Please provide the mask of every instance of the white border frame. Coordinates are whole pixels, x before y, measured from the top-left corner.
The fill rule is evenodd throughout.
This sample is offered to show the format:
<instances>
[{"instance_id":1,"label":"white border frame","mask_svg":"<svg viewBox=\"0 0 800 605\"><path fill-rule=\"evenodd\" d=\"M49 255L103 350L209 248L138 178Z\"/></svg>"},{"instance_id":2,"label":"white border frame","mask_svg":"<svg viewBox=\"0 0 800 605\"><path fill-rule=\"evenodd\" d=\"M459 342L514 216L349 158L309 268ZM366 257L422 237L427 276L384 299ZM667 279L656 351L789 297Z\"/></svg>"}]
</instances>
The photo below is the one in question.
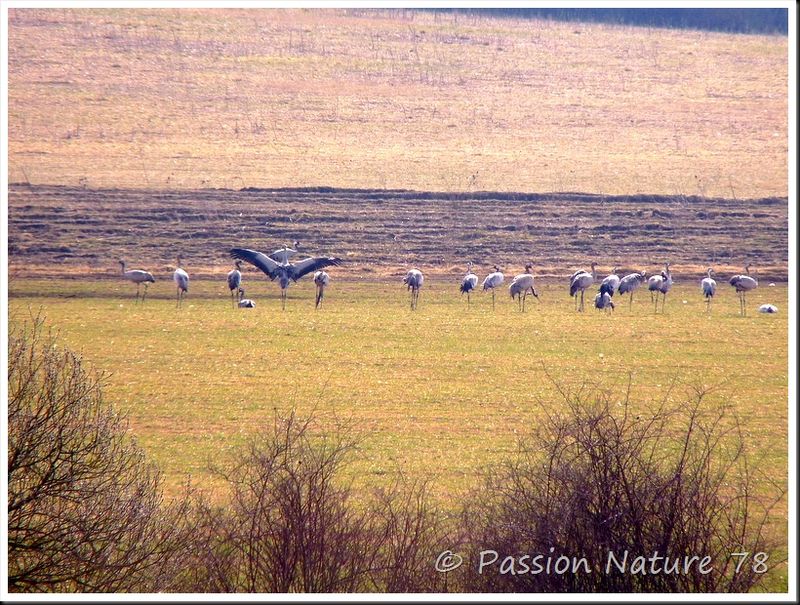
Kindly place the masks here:
<instances>
[{"instance_id":1,"label":"white border frame","mask_svg":"<svg viewBox=\"0 0 800 605\"><path fill-rule=\"evenodd\" d=\"M789 384L788 413L789 429L788 473L789 479L788 502L788 593L711 594L613 593L564 594L540 593L505 594L463 593L442 594L436 593L406 594L367 593L328 594L161 594L139 593L121 595L97 594L30 594L8 593L7 562L0 570L0 598L5 602L94 602L147 600L157 602L209 601L220 602L272 602L386 601L391 602L417 600L448 602L548 601L553 602L628 602L649 601L673 602L690 600L696 602L797 602L797 584L797 375L793 370L797 368L797 150L797 4L788 0L755 1L751 0L695 1L679 0L646 2L633 0L601 2L584 0L539 2L519 0L495 2L484 0L389 0L381 3L376 0L306 0L294 2L286 0L237 0L233 2L205 0L6 0L0 8L0 37L2 41L0 73L0 91L3 125L1 169L2 173L2 229L0 237L6 260L0 271L0 307L3 313L0 349L4 358L8 359L8 16L9 8L189 8L435 8L439 7L480 8L519 8L543 6L550 8L638 8L787 8L789 21L788 44L788 129L789 141L788 164L789 240ZM4 471L0 477L3 500L0 534L0 552L7 553L7 475ZM8 385L6 380L2 392L1 442L4 453L8 451L8 429L7 425Z\"/></svg>"}]
</instances>

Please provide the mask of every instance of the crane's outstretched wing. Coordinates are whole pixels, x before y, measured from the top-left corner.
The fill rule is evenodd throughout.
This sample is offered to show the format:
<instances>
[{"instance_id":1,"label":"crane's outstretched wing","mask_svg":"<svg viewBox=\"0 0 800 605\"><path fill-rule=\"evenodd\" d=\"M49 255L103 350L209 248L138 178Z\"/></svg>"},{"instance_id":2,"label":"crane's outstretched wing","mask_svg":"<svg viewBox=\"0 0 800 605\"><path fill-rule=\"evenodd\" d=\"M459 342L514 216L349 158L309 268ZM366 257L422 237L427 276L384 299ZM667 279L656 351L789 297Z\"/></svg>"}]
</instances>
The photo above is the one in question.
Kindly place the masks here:
<instances>
[{"instance_id":1,"label":"crane's outstretched wing","mask_svg":"<svg viewBox=\"0 0 800 605\"><path fill-rule=\"evenodd\" d=\"M296 281L303 276L311 272L333 265L337 266L341 264L341 259L333 257L312 257L299 262L291 266L291 278Z\"/></svg>"},{"instance_id":2,"label":"crane's outstretched wing","mask_svg":"<svg viewBox=\"0 0 800 605\"><path fill-rule=\"evenodd\" d=\"M262 253L249 249L233 248L230 252L232 258L246 261L258 268L268 276L273 281L277 275L278 263Z\"/></svg>"}]
</instances>

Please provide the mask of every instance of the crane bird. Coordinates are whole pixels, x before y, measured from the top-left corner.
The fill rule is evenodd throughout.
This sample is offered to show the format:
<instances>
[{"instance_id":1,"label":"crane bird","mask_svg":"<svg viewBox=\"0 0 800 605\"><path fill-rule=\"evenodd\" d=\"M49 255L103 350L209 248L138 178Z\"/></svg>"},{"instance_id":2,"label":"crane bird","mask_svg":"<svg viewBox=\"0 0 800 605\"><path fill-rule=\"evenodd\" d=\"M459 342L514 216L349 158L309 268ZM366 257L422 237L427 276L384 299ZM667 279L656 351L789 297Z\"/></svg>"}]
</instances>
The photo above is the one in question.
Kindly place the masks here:
<instances>
[{"instance_id":1,"label":"crane bird","mask_svg":"<svg viewBox=\"0 0 800 605\"><path fill-rule=\"evenodd\" d=\"M603 291L601 290L596 296L594 300L594 306L599 310L603 310L606 312L614 310L615 306L612 300L611 294L607 291Z\"/></svg>"},{"instance_id":2,"label":"crane bird","mask_svg":"<svg viewBox=\"0 0 800 605\"><path fill-rule=\"evenodd\" d=\"M630 292L629 307L631 310L634 291L639 288L646 279L646 273L642 271L640 272L636 272L625 275L620 281L618 288L619 294L623 295Z\"/></svg>"},{"instance_id":3,"label":"crane bird","mask_svg":"<svg viewBox=\"0 0 800 605\"><path fill-rule=\"evenodd\" d=\"M230 290L231 291L232 305L236 304L234 297L237 295L240 301L241 297L241 293L244 291L240 288L242 275L241 274L241 260L235 260L235 269L231 270L227 275L227 283Z\"/></svg>"},{"instance_id":4,"label":"crane bird","mask_svg":"<svg viewBox=\"0 0 800 605\"><path fill-rule=\"evenodd\" d=\"M771 304L764 304L759 307L758 311L761 313L773 314L778 312L778 310L776 306Z\"/></svg>"},{"instance_id":5,"label":"crane bird","mask_svg":"<svg viewBox=\"0 0 800 605\"><path fill-rule=\"evenodd\" d=\"M617 274L617 267L614 267L609 275L602 280L600 287L600 293L608 293L610 297L613 297L614 293L618 288L620 284L621 280Z\"/></svg>"},{"instance_id":6,"label":"crane bird","mask_svg":"<svg viewBox=\"0 0 800 605\"><path fill-rule=\"evenodd\" d=\"M288 259L298 253L299 241L294 241L292 245L293 247L286 245L282 248L275 251L269 255L271 259L279 263L284 264L288 263Z\"/></svg>"},{"instance_id":7,"label":"crane bird","mask_svg":"<svg viewBox=\"0 0 800 605\"><path fill-rule=\"evenodd\" d=\"M314 273L313 280L317 289L315 307L315 309L319 307L322 301L324 294L324 289L328 284L330 280L329 274L326 272L321 270Z\"/></svg>"},{"instance_id":8,"label":"crane bird","mask_svg":"<svg viewBox=\"0 0 800 605\"><path fill-rule=\"evenodd\" d=\"M467 265L467 272L461 282L460 291L462 294L467 293L468 305L470 304L470 292L475 289L479 280L478 276L472 272L473 263L470 261Z\"/></svg>"},{"instance_id":9,"label":"crane bird","mask_svg":"<svg viewBox=\"0 0 800 605\"><path fill-rule=\"evenodd\" d=\"M747 264L745 268L745 274L735 275L729 279L729 284L735 288L740 300L740 315L746 315L746 292L758 288L758 283L756 279L750 275L750 270L751 264Z\"/></svg>"},{"instance_id":10,"label":"crane bird","mask_svg":"<svg viewBox=\"0 0 800 605\"><path fill-rule=\"evenodd\" d=\"M255 308L256 304L254 300L244 298L245 292L243 288L238 288L238 298L239 296L238 307L241 308Z\"/></svg>"},{"instance_id":11,"label":"crane bird","mask_svg":"<svg viewBox=\"0 0 800 605\"><path fill-rule=\"evenodd\" d=\"M176 284L177 289L176 300L176 308L182 305L184 294L188 292L189 282L189 275L184 269L180 268L181 262L181 257L179 256L177 260L177 265L173 275L173 279Z\"/></svg>"},{"instance_id":12,"label":"crane bird","mask_svg":"<svg viewBox=\"0 0 800 605\"><path fill-rule=\"evenodd\" d=\"M119 260L119 264L121 265L122 275L124 279L131 281L137 285L136 302L138 303L141 284L144 283L145 289L144 294L142 297L142 304L144 301L146 296L148 284L151 283L155 283L155 279L151 273L143 270L126 270L126 262L123 260Z\"/></svg>"},{"instance_id":13,"label":"crane bird","mask_svg":"<svg viewBox=\"0 0 800 605\"><path fill-rule=\"evenodd\" d=\"M267 275L273 282L277 277L280 286L282 307L285 311L287 290L291 282L295 282L308 273L333 265L340 265L341 259L333 257L311 257L294 264L287 262L278 262L263 253L251 249L233 248L230 252L232 258L245 261L255 266Z\"/></svg>"},{"instance_id":14,"label":"crane bird","mask_svg":"<svg viewBox=\"0 0 800 605\"><path fill-rule=\"evenodd\" d=\"M707 276L701 282L701 290L706 300L706 309L708 313L710 310L711 301L715 294L717 285L715 280L712 277L713 269L709 267L707 270Z\"/></svg>"},{"instance_id":15,"label":"crane bird","mask_svg":"<svg viewBox=\"0 0 800 605\"><path fill-rule=\"evenodd\" d=\"M593 284L596 278L596 262L591 262L591 272L587 272L583 270L577 271L571 276L570 283L570 296L574 296L576 299L576 310L580 311L584 311L584 291ZM580 291L580 303L578 307L577 293Z\"/></svg>"},{"instance_id":16,"label":"crane bird","mask_svg":"<svg viewBox=\"0 0 800 605\"><path fill-rule=\"evenodd\" d=\"M525 309L525 301L529 292L538 300L539 298L534 286L534 276L531 274L532 266L529 264L525 266L525 273L517 275L514 277L509 287L509 291L512 298L517 297L520 309L523 313Z\"/></svg>"},{"instance_id":17,"label":"crane bird","mask_svg":"<svg viewBox=\"0 0 800 605\"><path fill-rule=\"evenodd\" d=\"M667 262L665 265L665 269L658 275L651 276L648 280L648 288L651 294L651 298L655 295L654 299L655 305L655 311L657 314L657 306L659 294L663 294L662 311L663 314L666 297L666 295L673 285L673 281L669 269L670 264Z\"/></svg>"},{"instance_id":18,"label":"crane bird","mask_svg":"<svg viewBox=\"0 0 800 605\"><path fill-rule=\"evenodd\" d=\"M408 271L407 275L403 278L402 282L407 285L407 289L411 291L411 309L414 310L417 308L419 298L420 290L424 280L424 276L420 270L415 268Z\"/></svg>"},{"instance_id":19,"label":"crane bird","mask_svg":"<svg viewBox=\"0 0 800 605\"><path fill-rule=\"evenodd\" d=\"M497 265L494 265L494 272L490 273L484 280L482 284L483 291L490 289L492 290L493 311L495 307L495 288L499 287L504 282L504 276Z\"/></svg>"}]
</instances>

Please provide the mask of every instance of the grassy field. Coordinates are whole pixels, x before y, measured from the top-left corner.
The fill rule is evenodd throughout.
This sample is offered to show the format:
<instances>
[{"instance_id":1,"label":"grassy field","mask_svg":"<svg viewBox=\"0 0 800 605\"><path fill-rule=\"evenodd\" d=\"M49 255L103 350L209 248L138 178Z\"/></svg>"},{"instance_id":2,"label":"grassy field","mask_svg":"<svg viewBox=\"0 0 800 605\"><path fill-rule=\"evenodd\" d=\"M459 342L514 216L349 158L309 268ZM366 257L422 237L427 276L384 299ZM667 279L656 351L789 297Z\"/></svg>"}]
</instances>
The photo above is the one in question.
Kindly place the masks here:
<instances>
[{"instance_id":1,"label":"grassy field","mask_svg":"<svg viewBox=\"0 0 800 605\"><path fill-rule=\"evenodd\" d=\"M503 289L493 313L489 294L475 296L471 307L457 294L457 278L452 282L435 281L424 286L419 312L411 313L402 283L334 281L319 312L313 310L313 283L293 285L286 311L281 313L275 284L253 283L247 293L259 302L255 310L232 309L223 280L193 283L185 309L175 310L172 284L154 283L145 305L134 305L132 285L115 282L13 281L10 295L12 323L42 309L49 322L58 328L64 344L82 352L91 366L109 373L106 392L110 403L129 414L134 434L176 487L190 472L201 484L208 478L206 463L220 460L248 435L272 420L274 410L315 411L325 423L337 416L351 420L367 434L362 480L380 483L400 469L413 475L437 477L436 494L447 501L476 483L483 467L513 450L516 438L535 425L544 405L556 405L553 386L545 378L545 369L560 383L574 385L587 381L620 386L632 372L635 400L645 412L675 378L686 384L720 385L716 397L726 397L744 420L753 452L774 477L785 477L787 458L787 289L761 287L749 296L750 317L740 318L735 294L726 284L708 317L696 284L680 284L669 295L665 314L654 315L648 293L639 292L630 311L622 300L613 316L592 309L576 314L563 284L549 282L542 286L541 299L521 315ZM775 303L781 311L778 315L759 315L754 309L763 302Z\"/></svg>"},{"instance_id":2,"label":"grassy field","mask_svg":"<svg viewBox=\"0 0 800 605\"><path fill-rule=\"evenodd\" d=\"M385 10L158 10L19 9L9 11L9 177L11 182L159 189L324 186L456 191L585 191L606 194L648 193L746 198L788 195L788 41L786 36L741 35Z\"/></svg>"}]
</instances>

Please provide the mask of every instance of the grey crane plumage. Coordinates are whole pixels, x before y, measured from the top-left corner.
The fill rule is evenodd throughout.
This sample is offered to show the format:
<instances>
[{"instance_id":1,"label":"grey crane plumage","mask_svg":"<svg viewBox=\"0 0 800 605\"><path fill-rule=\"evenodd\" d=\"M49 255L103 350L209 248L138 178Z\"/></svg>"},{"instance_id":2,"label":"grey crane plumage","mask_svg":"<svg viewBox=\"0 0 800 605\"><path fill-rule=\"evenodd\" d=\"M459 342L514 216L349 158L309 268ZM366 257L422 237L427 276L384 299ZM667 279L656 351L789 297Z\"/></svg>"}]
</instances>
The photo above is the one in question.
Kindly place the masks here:
<instances>
[{"instance_id":1,"label":"grey crane plumage","mask_svg":"<svg viewBox=\"0 0 800 605\"><path fill-rule=\"evenodd\" d=\"M253 300L244 298L245 292L243 288L238 288L238 299L239 297L238 306L240 308L255 308L256 304Z\"/></svg>"},{"instance_id":2,"label":"grey crane plumage","mask_svg":"<svg viewBox=\"0 0 800 605\"><path fill-rule=\"evenodd\" d=\"M495 308L495 289L501 285L504 280L504 276L497 265L494 266L494 271L485 278L482 284L482 291L491 290L492 295L493 311Z\"/></svg>"},{"instance_id":3,"label":"grey crane plumage","mask_svg":"<svg viewBox=\"0 0 800 605\"><path fill-rule=\"evenodd\" d=\"M424 281L424 277L422 273L419 269L414 268L408 271L407 275L403 278L402 282L407 286L407 289L411 291L411 309L416 310L419 298L420 290Z\"/></svg>"},{"instance_id":4,"label":"grey crane plumage","mask_svg":"<svg viewBox=\"0 0 800 605\"><path fill-rule=\"evenodd\" d=\"M610 297L613 297L614 293L619 286L621 281L617 273L617 267L614 267L609 275L602 280L600 287L600 293L608 293Z\"/></svg>"},{"instance_id":5,"label":"grey crane plumage","mask_svg":"<svg viewBox=\"0 0 800 605\"><path fill-rule=\"evenodd\" d=\"M729 281L730 285L734 287L739 298L740 304L740 315L746 316L746 292L758 288L758 282L750 273L751 264L747 264L745 268L745 274L735 275L731 277Z\"/></svg>"},{"instance_id":6,"label":"grey crane plumage","mask_svg":"<svg viewBox=\"0 0 800 605\"><path fill-rule=\"evenodd\" d=\"M655 312L657 313L659 294L661 294L663 298L662 305L662 314L664 311L666 296L673 284L673 282L670 270L670 264L668 261L665 265L665 269L658 275L651 276L648 280L648 288L651 294L652 299L654 294Z\"/></svg>"},{"instance_id":7,"label":"grey crane plumage","mask_svg":"<svg viewBox=\"0 0 800 605\"><path fill-rule=\"evenodd\" d=\"M290 261L288 259L298 253L299 241L294 241L291 247L286 245L282 248L275 251L269 255L269 257L279 263L284 264L288 263Z\"/></svg>"},{"instance_id":8,"label":"grey crane plumage","mask_svg":"<svg viewBox=\"0 0 800 605\"><path fill-rule=\"evenodd\" d=\"M576 298L576 311L584 311L584 292L593 284L596 279L596 262L591 262L591 272L582 270L574 272L570 279L570 296ZM580 302L579 305L577 295L580 291Z\"/></svg>"},{"instance_id":9,"label":"grey crane plumage","mask_svg":"<svg viewBox=\"0 0 800 605\"><path fill-rule=\"evenodd\" d=\"M263 253L251 249L233 248L230 252L232 258L242 260L255 266L268 276L272 280L278 279L281 291L282 308L285 309L288 286L308 273L333 265L337 266L341 264L341 259L334 257L310 257L294 264L287 262L279 263Z\"/></svg>"},{"instance_id":10,"label":"grey crane plumage","mask_svg":"<svg viewBox=\"0 0 800 605\"><path fill-rule=\"evenodd\" d=\"M622 295L630 292L629 309L632 308L633 294L646 280L646 271L639 271L641 272L636 272L625 275L620 281L618 288L618 292Z\"/></svg>"},{"instance_id":11,"label":"grey crane plumage","mask_svg":"<svg viewBox=\"0 0 800 605\"><path fill-rule=\"evenodd\" d=\"M188 292L189 282L189 275L185 270L181 268L182 260L180 255L177 260L177 265L173 275L173 279L177 287L176 302L176 307L182 306L184 295Z\"/></svg>"},{"instance_id":12,"label":"grey crane plumage","mask_svg":"<svg viewBox=\"0 0 800 605\"><path fill-rule=\"evenodd\" d=\"M594 306L599 310L603 310L606 312L613 311L615 307L611 297L610 293L606 291L601 291L597 293L594 302Z\"/></svg>"},{"instance_id":13,"label":"grey crane plumage","mask_svg":"<svg viewBox=\"0 0 800 605\"><path fill-rule=\"evenodd\" d=\"M242 291L240 287L242 278L241 269L241 260L235 260L235 268L227 274L227 283L231 293L232 305L235 306L236 302L234 298L236 295L241 301L241 293Z\"/></svg>"},{"instance_id":14,"label":"grey crane plumage","mask_svg":"<svg viewBox=\"0 0 800 605\"><path fill-rule=\"evenodd\" d=\"M707 276L701 282L701 289L706 301L706 311L710 313L710 308L711 302L716 292L717 285L715 280L711 277L714 272L710 266L707 270Z\"/></svg>"},{"instance_id":15,"label":"grey crane plumage","mask_svg":"<svg viewBox=\"0 0 800 605\"><path fill-rule=\"evenodd\" d=\"M468 306L470 303L470 294L477 286L479 279L477 275L472 272L473 263L471 261L467 263L467 273L463 278L460 285L460 292L463 294L467 293Z\"/></svg>"},{"instance_id":16,"label":"grey crane plumage","mask_svg":"<svg viewBox=\"0 0 800 605\"><path fill-rule=\"evenodd\" d=\"M122 274L123 278L137 284L136 303L139 303L139 297L141 284L144 283L145 289L141 301L143 304L146 298L148 283L155 283L155 279L151 273L143 270L126 270L126 261L120 259L119 263L121 266Z\"/></svg>"},{"instance_id":17,"label":"grey crane plumage","mask_svg":"<svg viewBox=\"0 0 800 605\"><path fill-rule=\"evenodd\" d=\"M521 312L524 312L526 299L529 292L538 300L539 296L535 289L534 282L534 277L531 272L533 266L529 264L525 266L525 273L517 275L514 277L509 287L509 291L512 298L518 297L518 306Z\"/></svg>"},{"instance_id":18,"label":"grey crane plumage","mask_svg":"<svg viewBox=\"0 0 800 605\"><path fill-rule=\"evenodd\" d=\"M316 296L315 309L320 306L324 295L324 290L327 286L330 280L330 276L327 272L320 270L315 273L313 279L317 289Z\"/></svg>"}]
</instances>

